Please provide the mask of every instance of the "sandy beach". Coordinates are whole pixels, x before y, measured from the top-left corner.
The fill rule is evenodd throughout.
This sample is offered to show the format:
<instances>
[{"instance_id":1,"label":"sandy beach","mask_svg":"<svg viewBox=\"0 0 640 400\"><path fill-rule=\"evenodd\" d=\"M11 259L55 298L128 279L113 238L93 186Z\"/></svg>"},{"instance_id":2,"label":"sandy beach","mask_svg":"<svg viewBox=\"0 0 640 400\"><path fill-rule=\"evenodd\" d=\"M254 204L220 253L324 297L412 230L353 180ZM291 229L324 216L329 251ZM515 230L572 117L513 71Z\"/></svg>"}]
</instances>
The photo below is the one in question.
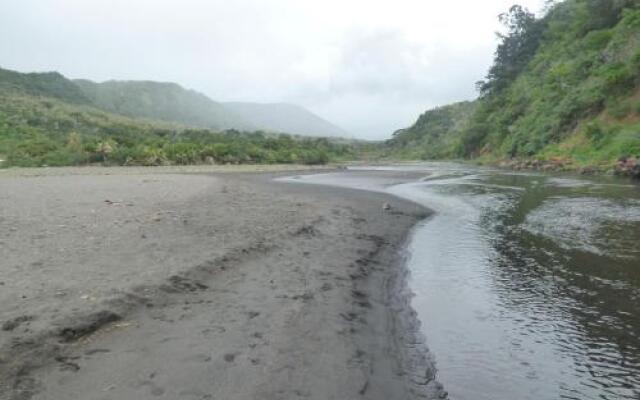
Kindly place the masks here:
<instances>
[{"instance_id":1,"label":"sandy beach","mask_svg":"<svg viewBox=\"0 0 640 400\"><path fill-rule=\"evenodd\" d=\"M4 171L0 175L0 371L0 399L387 399L446 398L446 394L435 380L435 369L417 329L415 316L409 306L403 251L410 229L430 213L421 206L382 194L322 186L276 182L272 178L304 172L219 169L69 168L61 169Z\"/></svg>"}]
</instances>

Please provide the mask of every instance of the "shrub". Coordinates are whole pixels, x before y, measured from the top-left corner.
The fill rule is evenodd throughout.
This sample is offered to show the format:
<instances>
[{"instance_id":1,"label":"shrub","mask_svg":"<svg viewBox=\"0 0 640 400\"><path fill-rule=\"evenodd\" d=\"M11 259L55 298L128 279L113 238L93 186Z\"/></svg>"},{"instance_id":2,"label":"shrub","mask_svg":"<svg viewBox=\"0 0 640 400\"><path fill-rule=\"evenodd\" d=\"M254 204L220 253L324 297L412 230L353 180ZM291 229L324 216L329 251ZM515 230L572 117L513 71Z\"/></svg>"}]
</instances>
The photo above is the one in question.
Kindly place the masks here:
<instances>
[{"instance_id":1,"label":"shrub","mask_svg":"<svg viewBox=\"0 0 640 400\"><path fill-rule=\"evenodd\" d=\"M584 132L586 137L592 142L597 144L597 143L601 142L604 137L604 133L601 125L597 121L593 121L593 122L586 124L584 128Z\"/></svg>"},{"instance_id":2,"label":"shrub","mask_svg":"<svg viewBox=\"0 0 640 400\"><path fill-rule=\"evenodd\" d=\"M608 64L603 67L601 74L605 83L605 91L611 94L620 94L625 93L633 89L636 77L632 72L630 67L621 62L615 62L617 63Z\"/></svg>"},{"instance_id":3,"label":"shrub","mask_svg":"<svg viewBox=\"0 0 640 400\"><path fill-rule=\"evenodd\" d=\"M600 30L596 31L592 31L587 34L584 39L584 47L586 51L597 51L601 50L605 48L612 38L613 34L610 30Z\"/></svg>"}]
</instances>

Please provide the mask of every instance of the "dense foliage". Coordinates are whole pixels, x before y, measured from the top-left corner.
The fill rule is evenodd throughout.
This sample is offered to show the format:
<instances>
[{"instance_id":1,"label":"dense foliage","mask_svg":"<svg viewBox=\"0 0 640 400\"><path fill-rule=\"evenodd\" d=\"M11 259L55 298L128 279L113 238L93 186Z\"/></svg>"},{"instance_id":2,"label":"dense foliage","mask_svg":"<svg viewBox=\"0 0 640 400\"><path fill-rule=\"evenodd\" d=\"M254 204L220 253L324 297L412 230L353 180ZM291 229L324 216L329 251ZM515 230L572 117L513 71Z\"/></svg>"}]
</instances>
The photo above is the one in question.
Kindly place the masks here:
<instances>
[{"instance_id":1,"label":"dense foliage","mask_svg":"<svg viewBox=\"0 0 640 400\"><path fill-rule=\"evenodd\" d=\"M421 115L415 124L409 128L396 131L391 139L387 143L389 147L393 149L392 155L400 155L405 158L418 159L450 158L454 157L465 125L473 113L476 107L476 102L461 102L429 110Z\"/></svg>"},{"instance_id":2,"label":"dense foliage","mask_svg":"<svg viewBox=\"0 0 640 400\"><path fill-rule=\"evenodd\" d=\"M479 83L480 97L470 119L464 114L456 127L444 134L436 129L419 130L417 125L401 132L399 136L422 132L422 154L426 157L460 157L560 159L576 165L592 164L606 167L622 157L640 157L640 0L567 0L560 3L551 3L543 18L537 18L521 7L515 6L500 18L506 26L492 66L485 81ZM396 137L387 143L394 149L404 139ZM443 147L451 149L443 152L438 149Z\"/></svg>"},{"instance_id":3,"label":"dense foliage","mask_svg":"<svg viewBox=\"0 0 640 400\"><path fill-rule=\"evenodd\" d=\"M323 164L332 159L350 157L351 146L324 139L304 138L255 132L242 132L231 130L219 132L206 129L191 129L184 126L151 120L134 119L105 112L90 105L79 104L83 95L75 91L74 86L60 85L59 74L37 74L38 80L34 83L27 74L10 75L11 80L0 81L0 155L1 166L55 166L100 163L114 165L147 165L213 163L292 163Z\"/></svg>"},{"instance_id":4,"label":"dense foliage","mask_svg":"<svg viewBox=\"0 0 640 400\"><path fill-rule=\"evenodd\" d=\"M69 80L57 72L37 73L21 73L0 68L0 93L18 93L26 95L45 96L59 99L67 102L76 103L86 103L88 99L79 87Z\"/></svg>"},{"instance_id":5,"label":"dense foliage","mask_svg":"<svg viewBox=\"0 0 640 400\"><path fill-rule=\"evenodd\" d=\"M501 14L499 18L507 30L506 34L497 33L501 41L495 53L495 61L488 72L486 80L476 83L482 95L496 94L508 87L526 67L528 63L535 54L540 44L545 25L545 20L537 20L534 14L519 5L515 5L510 8L509 12Z\"/></svg>"}]
</instances>

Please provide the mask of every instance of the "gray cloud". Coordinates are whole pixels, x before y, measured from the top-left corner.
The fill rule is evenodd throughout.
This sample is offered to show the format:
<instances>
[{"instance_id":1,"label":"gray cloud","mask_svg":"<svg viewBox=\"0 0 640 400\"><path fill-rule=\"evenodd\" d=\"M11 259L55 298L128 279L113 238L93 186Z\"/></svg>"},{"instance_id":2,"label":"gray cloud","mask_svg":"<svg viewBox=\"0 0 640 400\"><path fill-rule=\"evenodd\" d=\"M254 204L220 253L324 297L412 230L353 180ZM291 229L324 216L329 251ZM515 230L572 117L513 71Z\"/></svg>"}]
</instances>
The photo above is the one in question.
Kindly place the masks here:
<instances>
[{"instance_id":1,"label":"gray cloud","mask_svg":"<svg viewBox=\"0 0 640 400\"><path fill-rule=\"evenodd\" d=\"M25 71L57 70L71 78L108 79L146 79L176 82L203 92L216 100L277 101L298 102L361 137L383 138L396 129L408 125L426 108L475 96L473 83L483 76L491 60L495 43L494 32L498 27L496 15L509 7L513 0L470 1L397 0L393 2L363 0L189 0L23 0L0 2L0 66ZM544 0L526 0L520 2L537 9Z\"/></svg>"},{"instance_id":2,"label":"gray cloud","mask_svg":"<svg viewBox=\"0 0 640 400\"><path fill-rule=\"evenodd\" d=\"M491 56L490 49L482 48L460 51L439 46L426 46L409 41L400 31L378 31L378 32L350 34L343 42L336 61L331 66L328 82L324 85L308 85L297 88L297 92L291 95L292 100L311 105L326 115L332 115L336 122L350 126L364 136L378 139L386 137L392 132L411 123L427 108L475 97L474 83L482 77Z\"/></svg>"}]
</instances>

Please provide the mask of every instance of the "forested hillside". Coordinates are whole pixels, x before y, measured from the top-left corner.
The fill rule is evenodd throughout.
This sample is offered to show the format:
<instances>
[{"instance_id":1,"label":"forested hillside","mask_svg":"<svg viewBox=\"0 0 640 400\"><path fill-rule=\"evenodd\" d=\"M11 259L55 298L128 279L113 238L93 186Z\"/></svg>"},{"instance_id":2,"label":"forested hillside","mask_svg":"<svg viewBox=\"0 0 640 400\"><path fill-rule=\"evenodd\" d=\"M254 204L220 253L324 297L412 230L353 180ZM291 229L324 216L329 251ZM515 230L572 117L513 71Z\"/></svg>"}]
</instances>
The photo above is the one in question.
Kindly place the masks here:
<instances>
[{"instance_id":1,"label":"forested hillside","mask_svg":"<svg viewBox=\"0 0 640 400\"><path fill-rule=\"evenodd\" d=\"M463 130L476 108L476 102L460 102L426 111L419 118L415 124L408 128L396 131L388 144L404 157L416 159L428 159L454 157L457 149Z\"/></svg>"},{"instance_id":2,"label":"forested hillside","mask_svg":"<svg viewBox=\"0 0 640 400\"><path fill-rule=\"evenodd\" d=\"M147 165L213 163L325 163L331 159L349 156L352 147L324 139L300 138L284 135L269 134L264 132L243 132L232 130L195 129L185 125L152 119L131 118L102 110L75 84L57 73L23 74L0 69L0 166L43 166L80 165L94 163L117 165Z\"/></svg>"},{"instance_id":3,"label":"forested hillside","mask_svg":"<svg viewBox=\"0 0 640 400\"><path fill-rule=\"evenodd\" d=\"M243 103L235 102L219 103L196 91L186 89L177 84L148 81L109 81L100 83L84 80L76 80L75 82L87 98L97 107L108 112L134 118L144 118L182 124L191 127L214 129L261 130L268 132L320 137L348 137L346 132L300 106L280 103Z\"/></svg>"},{"instance_id":4,"label":"forested hillside","mask_svg":"<svg viewBox=\"0 0 640 400\"><path fill-rule=\"evenodd\" d=\"M15 94L50 97L72 103L81 104L86 104L89 100L80 88L62 75L56 72L38 73L21 73L0 68L0 94Z\"/></svg>"},{"instance_id":5,"label":"forested hillside","mask_svg":"<svg viewBox=\"0 0 640 400\"><path fill-rule=\"evenodd\" d=\"M425 126L423 119L438 119L444 109L427 112L415 126L399 132L386 145L400 155L407 137L420 136L420 153L424 158L459 157L489 159L535 159L569 168L589 165L605 169L611 167L620 159L640 158L640 0L568 0L556 4L550 3L544 16L537 18L523 7L515 6L500 17L506 28L495 54L495 60L485 80L477 84L481 95L469 119L464 112L446 133Z\"/></svg>"},{"instance_id":6,"label":"forested hillside","mask_svg":"<svg viewBox=\"0 0 640 400\"><path fill-rule=\"evenodd\" d=\"M174 83L166 83L147 81L110 81L99 83L86 80L75 80L75 82L94 105L106 111L134 118L145 118L183 124L189 126L214 129L254 129L258 128L232 112L219 103L198 92L185 89Z\"/></svg>"}]
</instances>

